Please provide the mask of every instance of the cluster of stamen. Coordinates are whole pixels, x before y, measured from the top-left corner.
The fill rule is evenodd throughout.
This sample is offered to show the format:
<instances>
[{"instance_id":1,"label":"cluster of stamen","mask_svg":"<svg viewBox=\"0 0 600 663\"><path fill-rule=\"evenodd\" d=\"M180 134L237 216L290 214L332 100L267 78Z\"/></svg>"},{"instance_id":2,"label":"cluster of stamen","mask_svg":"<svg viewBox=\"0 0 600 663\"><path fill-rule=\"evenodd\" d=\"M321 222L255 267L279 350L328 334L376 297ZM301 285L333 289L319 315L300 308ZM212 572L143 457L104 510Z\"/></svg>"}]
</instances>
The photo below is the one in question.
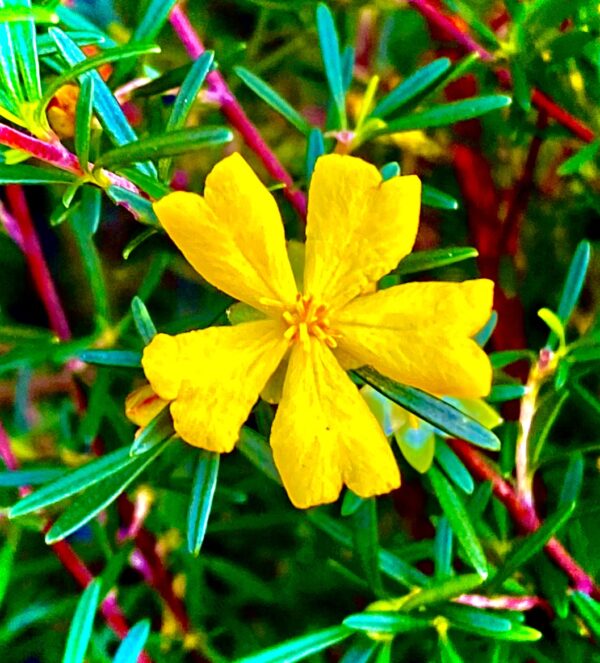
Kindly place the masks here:
<instances>
[{"instance_id":1,"label":"cluster of stamen","mask_svg":"<svg viewBox=\"0 0 600 663\"><path fill-rule=\"evenodd\" d=\"M299 293L296 296L296 302L293 308L284 311L282 316L288 327L284 335L289 341L298 341L306 347L310 344L310 335L325 343L328 347L333 348L338 347L335 339L336 333L331 329L326 306L316 303L311 296L306 296Z\"/></svg>"}]
</instances>

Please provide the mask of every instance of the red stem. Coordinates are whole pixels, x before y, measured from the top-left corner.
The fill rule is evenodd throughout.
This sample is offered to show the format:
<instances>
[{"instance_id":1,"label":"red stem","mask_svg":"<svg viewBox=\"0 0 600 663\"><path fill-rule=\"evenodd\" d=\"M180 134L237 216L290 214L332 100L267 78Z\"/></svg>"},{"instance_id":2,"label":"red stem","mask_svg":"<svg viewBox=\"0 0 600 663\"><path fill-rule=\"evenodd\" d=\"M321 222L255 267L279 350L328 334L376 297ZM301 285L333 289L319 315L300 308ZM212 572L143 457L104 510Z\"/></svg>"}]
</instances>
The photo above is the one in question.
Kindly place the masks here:
<instances>
[{"instance_id":1,"label":"red stem","mask_svg":"<svg viewBox=\"0 0 600 663\"><path fill-rule=\"evenodd\" d=\"M24 255L27 262L37 291L44 305L52 328L61 341L71 339L71 333L66 317L44 257L30 213L28 208L22 186L14 184L6 186L7 197L13 216L17 223L20 232Z\"/></svg>"},{"instance_id":2,"label":"red stem","mask_svg":"<svg viewBox=\"0 0 600 663\"><path fill-rule=\"evenodd\" d=\"M422 14L429 21L450 36L466 50L471 53L476 53L485 61L494 62L495 58L493 54L482 46L474 39L456 22L427 0L409 0L410 4ZM568 129L576 136L586 142L592 142L595 137L593 131L583 123L554 102L548 95L534 87L532 91L532 103L539 109L546 112L549 116ZM507 70L503 69L496 73L501 83L506 86L511 86L511 76Z\"/></svg>"},{"instance_id":3,"label":"red stem","mask_svg":"<svg viewBox=\"0 0 600 663\"><path fill-rule=\"evenodd\" d=\"M525 533L535 532L542 524L534 509L519 499L511 486L501 477L495 471L479 452L475 451L470 445L460 439L448 440L451 447L475 477L481 481L490 481L495 495L504 505L513 519ZM600 589L593 580L579 565L556 538L552 538L546 545L545 549L548 555L558 567L562 569L572 582L574 589L600 599Z\"/></svg>"},{"instance_id":4,"label":"red stem","mask_svg":"<svg viewBox=\"0 0 600 663\"><path fill-rule=\"evenodd\" d=\"M219 71L211 71L206 78L211 92L217 99L222 111L232 126L238 130L251 150L258 156L269 173L277 180L286 186L282 191L302 219L306 218L307 206L306 197L302 191L296 189L292 178L274 153L268 146L231 91ZM206 51L202 42L182 7L178 4L173 8L169 19L173 28L192 59L197 59Z\"/></svg>"}]
</instances>

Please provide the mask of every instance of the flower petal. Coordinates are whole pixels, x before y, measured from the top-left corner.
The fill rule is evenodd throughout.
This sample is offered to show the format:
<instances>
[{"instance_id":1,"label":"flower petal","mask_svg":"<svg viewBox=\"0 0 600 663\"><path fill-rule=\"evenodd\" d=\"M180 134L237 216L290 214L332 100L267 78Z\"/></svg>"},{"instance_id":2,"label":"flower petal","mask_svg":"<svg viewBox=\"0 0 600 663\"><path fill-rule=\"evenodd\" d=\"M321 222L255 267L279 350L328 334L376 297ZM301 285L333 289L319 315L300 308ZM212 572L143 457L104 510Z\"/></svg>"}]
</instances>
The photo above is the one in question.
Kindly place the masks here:
<instances>
[{"instance_id":1,"label":"flower petal","mask_svg":"<svg viewBox=\"0 0 600 663\"><path fill-rule=\"evenodd\" d=\"M412 249L417 231L420 206L421 184L416 176L394 177L383 183L379 170L359 158L339 155L327 155L318 159L311 182L309 196L304 291L334 308L351 300L392 269Z\"/></svg>"},{"instance_id":2,"label":"flower petal","mask_svg":"<svg viewBox=\"0 0 600 663\"><path fill-rule=\"evenodd\" d=\"M213 285L235 298L267 312L270 307L260 302L265 299L293 304L297 290L287 255L283 225L275 200L242 157L237 152L217 163L207 178L204 197L193 193L177 192L168 195L153 205L154 209L163 227L197 272Z\"/></svg>"},{"instance_id":3,"label":"flower petal","mask_svg":"<svg viewBox=\"0 0 600 663\"><path fill-rule=\"evenodd\" d=\"M140 427L144 427L162 411L169 403L167 400L162 399L157 395L149 384L145 384L132 392L127 396L125 404L125 413L128 419Z\"/></svg>"},{"instance_id":4,"label":"flower petal","mask_svg":"<svg viewBox=\"0 0 600 663\"><path fill-rule=\"evenodd\" d=\"M334 501L338 498L343 484L362 497L385 493L400 486L399 470L389 444L375 418L351 381L341 368L330 350L321 342L311 339L309 350L298 344L292 350L282 398L272 427L271 440L275 463L292 503L300 509Z\"/></svg>"},{"instance_id":5,"label":"flower petal","mask_svg":"<svg viewBox=\"0 0 600 663\"><path fill-rule=\"evenodd\" d=\"M433 394L475 398L487 395L491 389L492 369L487 355L469 338L482 328L491 314L493 283L485 278L461 283L411 283L384 290L352 301L334 316L332 323L340 335L337 341L341 350L355 357L360 365L370 365L383 374L399 382L416 387Z\"/></svg>"},{"instance_id":6,"label":"flower petal","mask_svg":"<svg viewBox=\"0 0 600 663\"><path fill-rule=\"evenodd\" d=\"M147 377L158 395L172 401L170 408L176 432L189 444L216 452L230 452L238 439L240 429L270 376L274 372L288 348L289 343L283 336L283 328L278 322L268 320L240 324L234 327L214 327L182 334L172 337L159 333L145 349L142 364Z\"/></svg>"}]
</instances>

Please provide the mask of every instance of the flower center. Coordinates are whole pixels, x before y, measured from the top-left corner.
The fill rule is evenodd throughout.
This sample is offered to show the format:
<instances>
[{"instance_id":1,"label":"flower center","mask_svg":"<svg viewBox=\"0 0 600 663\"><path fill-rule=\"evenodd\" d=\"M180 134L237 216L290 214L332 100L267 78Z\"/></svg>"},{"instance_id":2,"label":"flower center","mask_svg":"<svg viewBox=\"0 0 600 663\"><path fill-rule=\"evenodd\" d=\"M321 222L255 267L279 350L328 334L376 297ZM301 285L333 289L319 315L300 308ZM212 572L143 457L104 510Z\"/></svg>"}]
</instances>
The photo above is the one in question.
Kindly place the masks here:
<instances>
[{"instance_id":1,"label":"flower center","mask_svg":"<svg viewBox=\"0 0 600 663\"><path fill-rule=\"evenodd\" d=\"M330 326L327 307L322 304L317 305L311 296L302 295L298 292L294 307L283 312L283 320L289 325L284 337L292 341L298 341L307 347L312 336L325 343L328 347L333 348L338 347L335 339L336 333Z\"/></svg>"}]
</instances>

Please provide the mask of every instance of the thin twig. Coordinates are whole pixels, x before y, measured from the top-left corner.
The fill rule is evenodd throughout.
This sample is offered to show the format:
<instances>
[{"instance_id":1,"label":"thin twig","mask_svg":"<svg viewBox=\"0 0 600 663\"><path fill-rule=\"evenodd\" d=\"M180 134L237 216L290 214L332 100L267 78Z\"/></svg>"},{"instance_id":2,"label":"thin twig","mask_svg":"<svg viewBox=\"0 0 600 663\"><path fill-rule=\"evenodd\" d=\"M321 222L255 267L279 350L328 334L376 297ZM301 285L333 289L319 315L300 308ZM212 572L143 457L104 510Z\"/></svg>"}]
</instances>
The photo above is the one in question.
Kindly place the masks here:
<instances>
[{"instance_id":1,"label":"thin twig","mask_svg":"<svg viewBox=\"0 0 600 663\"><path fill-rule=\"evenodd\" d=\"M273 151L269 148L256 127L250 120L230 89L221 74L216 70L208 73L207 80L209 90L219 104L221 110L232 126L238 130L249 147L260 159L269 173L277 180L286 186L282 191L302 219L306 218L307 206L305 193L295 187L293 179L281 163ZM169 19L173 28L189 54L194 59L200 57L205 51L205 47L190 21L182 6L178 4L172 10Z\"/></svg>"}]
</instances>

